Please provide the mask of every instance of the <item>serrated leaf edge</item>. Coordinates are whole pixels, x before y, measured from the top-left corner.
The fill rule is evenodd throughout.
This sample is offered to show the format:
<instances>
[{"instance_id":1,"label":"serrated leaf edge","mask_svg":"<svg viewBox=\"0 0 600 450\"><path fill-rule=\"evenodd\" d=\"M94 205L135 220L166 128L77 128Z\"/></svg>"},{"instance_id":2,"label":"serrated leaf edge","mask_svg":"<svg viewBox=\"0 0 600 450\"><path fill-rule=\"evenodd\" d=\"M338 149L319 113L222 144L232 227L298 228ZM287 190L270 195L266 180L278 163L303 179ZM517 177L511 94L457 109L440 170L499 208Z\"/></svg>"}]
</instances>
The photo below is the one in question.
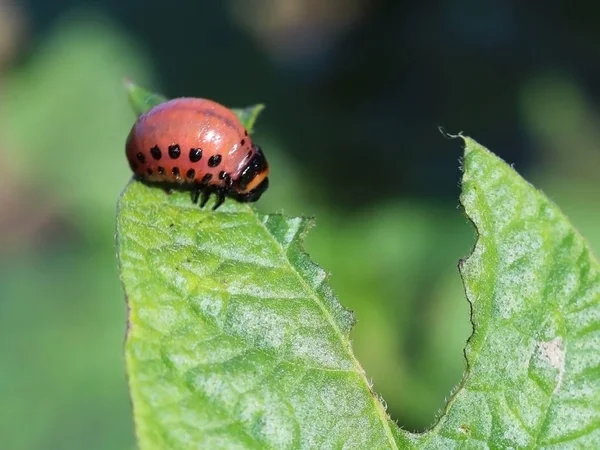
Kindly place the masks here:
<instances>
[{"instance_id":1,"label":"serrated leaf edge","mask_svg":"<svg viewBox=\"0 0 600 450\"><path fill-rule=\"evenodd\" d=\"M353 352L350 342L339 327L329 311L324 306L322 301L315 293L313 288L306 282L304 278L289 261L284 247L275 239L252 207L247 207L249 213L253 216L269 237L277 246L287 262L290 268L303 286L310 294L312 298L323 312L326 319L330 324L338 337L343 344L355 370L359 375L370 395L385 432L387 439L390 444L392 449L398 450L398 446L389 424L391 420L384 407L372 389L371 385L367 379L366 374ZM302 245L305 237L316 222L313 217L303 217L307 219L304 224L298 232L296 237L292 239L292 243L298 246L301 252L305 254L313 264L317 265L310 257ZM290 217L279 214L281 216L288 219L293 219L297 217ZM326 275L325 281L329 280L329 273L325 271Z\"/></svg>"},{"instance_id":2,"label":"serrated leaf edge","mask_svg":"<svg viewBox=\"0 0 600 450\"><path fill-rule=\"evenodd\" d=\"M471 223L475 232L475 241L470 252L458 261L458 268L469 309L470 322L473 330L467 340L463 349L463 355L466 366L461 379L450 392L447 403L440 410L430 427L421 433L416 433L411 436L417 439L425 439L420 442L423 447L436 436L436 432L443 424L444 420L448 415L457 397L464 388L470 376L470 368L473 364L467 356L467 350L474 335L476 326L473 315L474 311L472 298L468 295L463 265L472 257L480 243L481 237L480 229L469 214L463 201L464 195L462 188L465 179L466 168L462 162L470 152L481 151L503 163L505 166L539 194L543 196L549 205L553 206L561 217L581 240L593 264L600 265L600 261L594 253L586 239L572 223L560 207L535 186L523 177L509 164L490 150L473 139L461 133L455 135L444 133L448 137L453 139L458 138L462 139L464 143L464 150L460 167L463 172L461 179L461 193L459 197L459 202L465 218Z\"/></svg>"}]
</instances>

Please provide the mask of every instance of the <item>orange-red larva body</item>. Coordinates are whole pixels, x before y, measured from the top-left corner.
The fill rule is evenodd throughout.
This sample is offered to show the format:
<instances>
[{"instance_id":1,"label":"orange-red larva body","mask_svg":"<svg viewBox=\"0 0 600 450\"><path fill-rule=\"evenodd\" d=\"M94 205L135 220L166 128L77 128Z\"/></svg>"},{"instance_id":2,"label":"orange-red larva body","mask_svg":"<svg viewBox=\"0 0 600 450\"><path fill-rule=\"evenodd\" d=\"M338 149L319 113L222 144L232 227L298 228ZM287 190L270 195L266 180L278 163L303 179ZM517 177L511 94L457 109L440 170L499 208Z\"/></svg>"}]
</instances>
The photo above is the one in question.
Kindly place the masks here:
<instances>
[{"instance_id":1,"label":"orange-red larva body","mask_svg":"<svg viewBox=\"0 0 600 450\"><path fill-rule=\"evenodd\" d=\"M206 193L202 205L213 191L218 197L215 209L222 203L225 195L230 195L241 201L257 201L268 186L269 166L260 147L255 144L233 111L218 103L207 99L193 98L179 98L162 103L141 115L133 126L126 142L126 155L132 170L137 177L151 183L188 188L194 192L196 202L200 192Z\"/></svg>"}]
</instances>

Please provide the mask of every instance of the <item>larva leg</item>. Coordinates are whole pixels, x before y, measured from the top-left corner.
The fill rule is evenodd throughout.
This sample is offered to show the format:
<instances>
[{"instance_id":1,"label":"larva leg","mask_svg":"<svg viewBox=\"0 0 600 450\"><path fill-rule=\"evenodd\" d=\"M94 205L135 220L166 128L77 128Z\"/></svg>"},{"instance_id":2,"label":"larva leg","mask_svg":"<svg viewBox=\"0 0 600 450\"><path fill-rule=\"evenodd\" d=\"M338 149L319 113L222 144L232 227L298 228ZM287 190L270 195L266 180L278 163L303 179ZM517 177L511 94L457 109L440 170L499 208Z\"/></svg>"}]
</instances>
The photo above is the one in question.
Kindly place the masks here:
<instances>
[{"instance_id":1,"label":"larva leg","mask_svg":"<svg viewBox=\"0 0 600 450\"><path fill-rule=\"evenodd\" d=\"M225 191L222 189L215 190L216 200L214 207L213 206L213 211L220 207L224 202L225 200Z\"/></svg>"},{"instance_id":2,"label":"larva leg","mask_svg":"<svg viewBox=\"0 0 600 450\"><path fill-rule=\"evenodd\" d=\"M210 190L206 189L205 189L201 191L202 196L201 194L200 208L204 208L210 196Z\"/></svg>"}]
</instances>

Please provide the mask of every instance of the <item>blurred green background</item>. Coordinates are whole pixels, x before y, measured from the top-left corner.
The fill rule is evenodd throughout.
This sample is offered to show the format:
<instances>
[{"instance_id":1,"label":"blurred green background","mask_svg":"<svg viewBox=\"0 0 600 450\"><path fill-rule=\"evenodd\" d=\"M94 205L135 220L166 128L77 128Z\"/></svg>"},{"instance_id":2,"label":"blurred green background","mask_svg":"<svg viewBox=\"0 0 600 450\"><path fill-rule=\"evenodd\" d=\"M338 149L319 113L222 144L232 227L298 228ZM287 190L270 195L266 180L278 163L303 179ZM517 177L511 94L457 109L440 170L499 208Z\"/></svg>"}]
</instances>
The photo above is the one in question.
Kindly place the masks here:
<instances>
[{"instance_id":1,"label":"blurred green background","mask_svg":"<svg viewBox=\"0 0 600 450\"><path fill-rule=\"evenodd\" d=\"M332 274L331 282L343 303L355 311L358 321L352 336L357 355L401 427L421 431L431 424L464 370L462 350L470 333L469 313L457 268L457 260L469 253L475 233L458 208L460 142L444 139L436 127L469 134L496 152L560 204L597 251L600 247L600 119L599 115L600 37L598 2L547 1L541 15L535 5L517 1L470 1L312 0L144 1L0 0L0 403L0 441L2 449L133 449L134 439L122 352L126 311L117 272L113 239L116 199L130 176L123 149L125 137L134 120L121 83L125 75L170 97L186 95L209 97L233 107L266 102L255 136L269 155L273 171L271 188L258 205L262 210L317 216L317 225L306 242L310 254Z\"/></svg>"}]
</instances>

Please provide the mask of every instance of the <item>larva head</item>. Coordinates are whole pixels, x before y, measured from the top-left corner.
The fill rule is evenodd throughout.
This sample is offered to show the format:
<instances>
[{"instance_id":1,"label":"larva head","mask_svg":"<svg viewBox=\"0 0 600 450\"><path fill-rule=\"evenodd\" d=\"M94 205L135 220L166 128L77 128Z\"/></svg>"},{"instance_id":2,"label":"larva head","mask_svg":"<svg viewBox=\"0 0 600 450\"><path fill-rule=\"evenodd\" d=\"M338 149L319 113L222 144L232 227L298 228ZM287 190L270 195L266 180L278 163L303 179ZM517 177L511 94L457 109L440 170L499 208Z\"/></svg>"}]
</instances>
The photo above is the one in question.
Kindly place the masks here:
<instances>
[{"instance_id":1,"label":"larva head","mask_svg":"<svg viewBox=\"0 0 600 450\"><path fill-rule=\"evenodd\" d=\"M270 170L268 163L261 148L255 144L253 146L253 154L243 168L236 182L236 191L239 197L249 202L257 201L268 187L269 183L268 177Z\"/></svg>"}]
</instances>

